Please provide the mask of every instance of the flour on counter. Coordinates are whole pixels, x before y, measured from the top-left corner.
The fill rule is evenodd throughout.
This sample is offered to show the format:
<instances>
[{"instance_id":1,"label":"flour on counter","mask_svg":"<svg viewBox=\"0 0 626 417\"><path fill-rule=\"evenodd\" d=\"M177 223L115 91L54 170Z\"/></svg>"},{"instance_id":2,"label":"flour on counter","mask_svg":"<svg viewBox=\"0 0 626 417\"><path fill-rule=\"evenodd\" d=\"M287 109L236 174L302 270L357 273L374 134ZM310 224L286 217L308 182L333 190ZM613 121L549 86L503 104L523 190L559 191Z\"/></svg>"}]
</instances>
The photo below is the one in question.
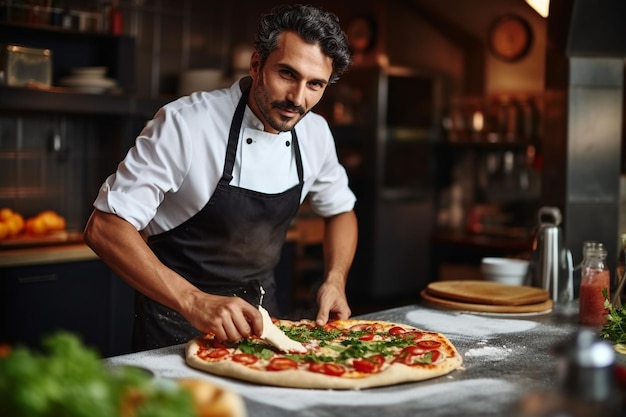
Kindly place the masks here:
<instances>
[{"instance_id":1,"label":"flour on counter","mask_svg":"<svg viewBox=\"0 0 626 417\"><path fill-rule=\"evenodd\" d=\"M430 330L439 332L448 335L453 334L463 336L470 336L474 338L486 337L501 334L509 334L522 332L530 330L538 326L538 323L528 320L520 320L496 317L478 316L465 313L421 310L407 312L406 318L414 325L425 330Z\"/></svg>"},{"instance_id":2,"label":"flour on counter","mask_svg":"<svg viewBox=\"0 0 626 417\"><path fill-rule=\"evenodd\" d=\"M486 404L485 397L489 397L489 402L494 402L493 398L500 398L505 401L516 395L520 389L516 385L503 380L487 378L466 380L438 383L430 385L418 383L364 390L315 390L263 387L255 387L251 386L244 390L239 387L241 395L256 402L270 404L283 409L298 410L298 415L308 415L300 413L307 411L313 411L314 407L327 406L344 406L348 404L360 407L389 407L388 411L396 408L401 409L404 404L411 404L413 411L417 410L424 411L428 410L433 411L436 415L442 404L461 403L465 408L475 406L484 408ZM284 397L289 397L291 401L284 401ZM450 401L451 397L455 397L454 401ZM316 415L314 411L311 415Z\"/></svg>"},{"instance_id":3,"label":"flour on counter","mask_svg":"<svg viewBox=\"0 0 626 417\"><path fill-rule=\"evenodd\" d=\"M485 347L476 348L468 350L465 354L465 358L485 358L491 361L497 361L505 359L512 353L512 349L504 347L484 346Z\"/></svg>"}]
</instances>

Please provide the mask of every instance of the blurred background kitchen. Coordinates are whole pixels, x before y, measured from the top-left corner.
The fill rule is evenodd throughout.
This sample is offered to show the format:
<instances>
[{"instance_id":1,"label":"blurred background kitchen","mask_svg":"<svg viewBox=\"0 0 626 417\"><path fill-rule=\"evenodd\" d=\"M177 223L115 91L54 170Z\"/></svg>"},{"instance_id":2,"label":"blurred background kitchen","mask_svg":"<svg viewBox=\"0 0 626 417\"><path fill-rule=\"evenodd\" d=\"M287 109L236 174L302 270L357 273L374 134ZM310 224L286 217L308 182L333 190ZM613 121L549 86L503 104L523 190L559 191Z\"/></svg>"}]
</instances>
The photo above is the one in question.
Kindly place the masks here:
<instances>
[{"instance_id":1,"label":"blurred background kitchen","mask_svg":"<svg viewBox=\"0 0 626 417\"><path fill-rule=\"evenodd\" d=\"M564 213L563 232L576 262L580 260L583 240L599 240L607 245L611 270L618 257L620 233L626 232L623 217L623 89L626 34L618 18L625 15L625 3L618 0L551 0L548 15L522 0L332 0L310 2L338 15L355 51L354 67L335 85L330 86L316 110L328 119L336 138L338 151L358 198L359 246L348 289L355 314L418 301L418 292L433 280L480 278L479 263L484 256L529 257L540 206L556 206ZM81 241L81 233L100 185L122 159L141 128L161 104L194 90L227 86L247 72L252 38L259 15L281 1L166 0L0 0L0 208L9 208L27 220L47 210L64 217L63 229L49 233L23 233L0 240L0 341L36 343L44 332L60 327L78 332L106 356L127 352L132 314L132 293ZM321 277L320 222L304 205L290 232L276 278L289 284L280 301L285 312L312 302L311 291Z\"/></svg>"}]
</instances>

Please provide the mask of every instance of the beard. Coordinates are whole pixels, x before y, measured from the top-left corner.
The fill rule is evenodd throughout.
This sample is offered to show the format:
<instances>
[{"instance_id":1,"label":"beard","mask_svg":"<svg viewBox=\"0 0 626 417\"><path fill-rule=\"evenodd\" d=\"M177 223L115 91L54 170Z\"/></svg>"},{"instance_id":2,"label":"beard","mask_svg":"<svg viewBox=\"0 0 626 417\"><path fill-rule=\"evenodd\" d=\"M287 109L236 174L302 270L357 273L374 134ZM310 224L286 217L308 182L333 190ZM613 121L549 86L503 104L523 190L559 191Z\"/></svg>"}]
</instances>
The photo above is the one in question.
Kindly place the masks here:
<instances>
[{"instance_id":1,"label":"beard","mask_svg":"<svg viewBox=\"0 0 626 417\"><path fill-rule=\"evenodd\" d=\"M257 87L254 91L254 99L260 112L264 122L268 124L273 129L279 132L285 132L289 131L305 116L308 111L288 100L277 100L271 101L268 91L265 85L262 73L259 73ZM292 117L284 117L279 114L273 117L272 112L273 108L284 109L296 113L300 116Z\"/></svg>"}]
</instances>

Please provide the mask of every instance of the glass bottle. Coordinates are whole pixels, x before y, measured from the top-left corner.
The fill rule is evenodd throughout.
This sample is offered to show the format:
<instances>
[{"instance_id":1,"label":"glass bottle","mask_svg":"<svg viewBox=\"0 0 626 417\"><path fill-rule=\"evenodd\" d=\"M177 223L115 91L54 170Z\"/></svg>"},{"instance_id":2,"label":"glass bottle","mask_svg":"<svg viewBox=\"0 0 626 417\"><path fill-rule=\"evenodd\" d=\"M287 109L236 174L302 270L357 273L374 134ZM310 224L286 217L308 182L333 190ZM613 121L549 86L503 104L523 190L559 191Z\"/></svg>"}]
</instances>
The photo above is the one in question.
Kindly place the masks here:
<instances>
[{"instance_id":1,"label":"glass bottle","mask_svg":"<svg viewBox=\"0 0 626 417\"><path fill-rule=\"evenodd\" d=\"M585 247L583 255L583 261L581 267L581 278L579 296L579 323L586 326L601 326L605 324L606 320L606 310L604 306L605 298L604 292L606 289L606 297L610 300L610 273L606 265L607 250L601 242L594 245L589 245Z\"/></svg>"}]
</instances>

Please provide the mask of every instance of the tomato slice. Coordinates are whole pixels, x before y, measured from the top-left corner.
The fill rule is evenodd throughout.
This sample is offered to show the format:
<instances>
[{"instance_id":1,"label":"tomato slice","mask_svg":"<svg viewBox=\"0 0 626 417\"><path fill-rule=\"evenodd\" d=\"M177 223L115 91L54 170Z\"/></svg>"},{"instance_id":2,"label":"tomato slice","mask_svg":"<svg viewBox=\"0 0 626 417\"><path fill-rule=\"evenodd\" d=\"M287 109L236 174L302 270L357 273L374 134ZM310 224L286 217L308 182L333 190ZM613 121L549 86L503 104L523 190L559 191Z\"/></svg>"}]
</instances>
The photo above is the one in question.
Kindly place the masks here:
<instances>
[{"instance_id":1,"label":"tomato slice","mask_svg":"<svg viewBox=\"0 0 626 417\"><path fill-rule=\"evenodd\" d=\"M355 370L359 372L366 373L370 373L374 372L377 368L377 363L376 363L371 360L367 359L363 358L365 359L355 359L352 364Z\"/></svg>"},{"instance_id":2,"label":"tomato slice","mask_svg":"<svg viewBox=\"0 0 626 417\"><path fill-rule=\"evenodd\" d=\"M241 353L233 355L232 360L239 363L247 365L251 365L257 362L258 361L258 357L254 355L245 353Z\"/></svg>"},{"instance_id":3,"label":"tomato slice","mask_svg":"<svg viewBox=\"0 0 626 417\"><path fill-rule=\"evenodd\" d=\"M374 334L372 333L366 333L358 338L359 340L364 341L369 341L373 340L374 336Z\"/></svg>"},{"instance_id":4,"label":"tomato slice","mask_svg":"<svg viewBox=\"0 0 626 417\"><path fill-rule=\"evenodd\" d=\"M297 362L291 359L282 357L278 357L270 360L270 361L266 369L269 371L280 371L292 369L297 369L298 367Z\"/></svg>"},{"instance_id":5,"label":"tomato slice","mask_svg":"<svg viewBox=\"0 0 626 417\"><path fill-rule=\"evenodd\" d=\"M386 359L384 355L380 354L377 354L367 358L368 359L375 362L380 366L381 366L385 363Z\"/></svg>"},{"instance_id":6,"label":"tomato slice","mask_svg":"<svg viewBox=\"0 0 626 417\"><path fill-rule=\"evenodd\" d=\"M422 340L424 341L420 341L415 345L417 346L424 349L429 350L433 350L438 348L441 346L441 342L434 340Z\"/></svg>"},{"instance_id":7,"label":"tomato slice","mask_svg":"<svg viewBox=\"0 0 626 417\"><path fill-rule=\"evenodd\" d=\"M395 326L390 329L389 329L388 333L391 335L398 335L403 334L407 332L406 329L403 328L399 326Z\"/></svg>"},{"instance_id":8,"label":"tomato slice","mask_svg":"<svg viewBox=\"0 0 626 417\"><path fill-rule=\"evenodd\" d=\"M342 365L331 363L326 363L312 362L309 366L309 371L313 372L320 373L332 376L340 376L344 374L346 370Z\"/></svg>"},{"instance_id":9,"label":"tomato slice","mask_svg":"<svg viewBox=\"0 0 626 417\"><path fill-rule=\"evenodd\" d=\"M403 349L402 353L406 355L413 356L421 355L427 352L428 350L418 346L408 346Z\"/></svg>"},{"instance_id":10,"label":"tomato slice","mask_svg":"<svg viewBox=\"0 0 626 417\"><path fill-rule=\"evenodd\" d=\"M414 340L419 339L424 336L424 332L418 331L406 331L406 332L402 334L402 337L407 340Z\"/></svg>"},{"instance_id":11,"label":"tomato slice","mask_svg":"<svg viewBox=\"0 0 626 417\"><path fill-rule=\"evenodd\" d=\"M431 351L431 363L435 363L439 361L443 355L442 355L441 351L437 350L433 350L435 351Z\"/></svg>"},{"instance_id":12,"label":"tomato slice","mask_svg":"<svg viewBox=\"0 0 626 417\"><path fill-rule=\"evenodd\" d=\"M385 362L385 358L382 354L378 354L366 358L358 359L353 360L353 366L357 372L369 373L378 372L382 366Z\"/></svg>"},{"instance_id":13,"label":"tomato slice","mask_svg":"<svg viewBox=\"0 0 626 417\"><path fill-rule=\"evenodd\" d=\"M208 349L203 356L207 358L216 359L224 358L225 356L229 355L230 351L228 349L224 348L218 348L216 349Z\"/></svg>"},{"instance_id":14,"label":"tomato slice","mask_svg":"<svg viewBox=\"0 0 626 417\"><path fill-rule=\"evenodd\" d=\"M418 355L406 355L401 362L407 365L428 365L433 364L440 360L442 356L441 352L437 350L431 350ZM430 354L430 359L426 361L426 355Z\"/></svg>"}]
</instances>

